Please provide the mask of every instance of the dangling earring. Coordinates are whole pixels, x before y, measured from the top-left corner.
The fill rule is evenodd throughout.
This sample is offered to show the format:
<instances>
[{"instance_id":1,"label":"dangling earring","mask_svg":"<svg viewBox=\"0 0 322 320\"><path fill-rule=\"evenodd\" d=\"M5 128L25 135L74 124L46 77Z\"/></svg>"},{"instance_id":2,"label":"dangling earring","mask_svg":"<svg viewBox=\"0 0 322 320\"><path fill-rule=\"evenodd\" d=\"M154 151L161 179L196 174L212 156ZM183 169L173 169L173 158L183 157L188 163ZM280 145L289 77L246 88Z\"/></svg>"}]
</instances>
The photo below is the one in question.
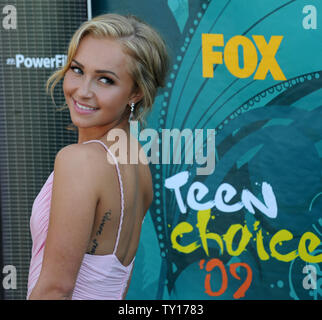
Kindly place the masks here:
<instances>
[{"instance_id":1,"label":"dangling earring","mask_svg":"<svg viewBox=\"0 0 322 320\"><path fill-rule=\"evenodd\" d=\"M132 121L134 118L134 109L135 103L132 102L130 106L131 110L131 111L128 122Z\"/></svg>"}]
</instances>

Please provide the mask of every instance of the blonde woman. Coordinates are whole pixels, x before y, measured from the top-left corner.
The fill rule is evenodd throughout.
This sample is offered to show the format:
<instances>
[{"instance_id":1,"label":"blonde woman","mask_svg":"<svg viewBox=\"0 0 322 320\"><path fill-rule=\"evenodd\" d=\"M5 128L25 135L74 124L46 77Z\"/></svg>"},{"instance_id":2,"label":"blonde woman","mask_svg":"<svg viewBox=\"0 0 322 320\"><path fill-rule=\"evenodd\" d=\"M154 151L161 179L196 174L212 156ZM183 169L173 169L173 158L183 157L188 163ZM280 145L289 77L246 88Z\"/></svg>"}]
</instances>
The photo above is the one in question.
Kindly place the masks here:
<instances>
[{"instance_id":1,"label":"blonde woman","mask_svg":"<svg viewBox=\"0 0 322 320\"><path fill-rule=\"evenodd\" d=\"M33 243L28 282L27 299L124 299L131 279L135 257L139 242L142 222L153 198L151 174L147 162L130 163L130 158L124 163L118 163L117 157L109 148L113 142L108 141L107 136L111 130L118 129L125 133L126 141L120 141L128 147L134 143L141 149L139 142L130 135L129 120L137 120L143 123L146 115L151 109L158 87L163 87L169 62L164 42L155 30L134 16L123 16L115 14L104 14L83 23L73 36L70 42L66 66L54 73L48 80L47 88L51 88L52 94L56 84L63 79L63 90L73 123L78 129L78 143L66 146L58 152L55 159L54 170L48 178L33 204L30 224Z\"/></svg>"}]
</instances>

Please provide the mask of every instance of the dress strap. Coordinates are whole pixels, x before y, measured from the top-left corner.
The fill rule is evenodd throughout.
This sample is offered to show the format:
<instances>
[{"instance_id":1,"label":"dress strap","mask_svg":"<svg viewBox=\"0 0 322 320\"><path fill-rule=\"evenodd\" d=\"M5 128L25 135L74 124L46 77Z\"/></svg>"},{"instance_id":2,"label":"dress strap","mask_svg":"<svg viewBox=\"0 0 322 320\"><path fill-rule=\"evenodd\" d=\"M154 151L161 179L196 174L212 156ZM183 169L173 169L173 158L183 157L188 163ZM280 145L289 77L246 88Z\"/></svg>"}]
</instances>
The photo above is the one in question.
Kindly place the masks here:
<instances>
[{"instance_id":1,"label":"dress strap","mask_svg":"<svg viewBox=\"0 0 322 320\"><path fill-rule=\"evenodd\" d=\"M98 140L90 140L82 143L84 144L92 142L97 142L101 144L103 146L113 159L116 165L116 169L117 171L120 189L121 195L121 214L117 237L113 253L115 255L118 246L120 235L121 229L123 221L124 209L124 198L123 185L121 176L117 160L113 154L109 149L102 141Z\"/></svg>"}]
</instances>

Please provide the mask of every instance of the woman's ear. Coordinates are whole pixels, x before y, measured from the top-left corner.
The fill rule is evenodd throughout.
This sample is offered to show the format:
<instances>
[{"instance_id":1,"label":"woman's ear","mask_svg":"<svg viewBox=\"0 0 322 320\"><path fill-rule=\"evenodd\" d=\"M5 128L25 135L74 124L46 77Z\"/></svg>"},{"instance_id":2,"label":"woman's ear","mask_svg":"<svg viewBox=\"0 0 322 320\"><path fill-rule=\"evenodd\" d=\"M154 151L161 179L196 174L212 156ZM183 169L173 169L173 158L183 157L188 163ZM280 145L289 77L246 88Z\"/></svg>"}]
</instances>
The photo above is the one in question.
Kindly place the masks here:
<instances>
[{"instance_id":1,"label":"woman's ear","mask_svg":"<svg viewBox=\"0 0 322 320\"><path fill-rule=\"evenodd\" d=\"M132 95L130 97L129 104L133 102L136 104L143 99L144 95L141 89L137 88L136 88Z\"/></svg>"}]
</instances>

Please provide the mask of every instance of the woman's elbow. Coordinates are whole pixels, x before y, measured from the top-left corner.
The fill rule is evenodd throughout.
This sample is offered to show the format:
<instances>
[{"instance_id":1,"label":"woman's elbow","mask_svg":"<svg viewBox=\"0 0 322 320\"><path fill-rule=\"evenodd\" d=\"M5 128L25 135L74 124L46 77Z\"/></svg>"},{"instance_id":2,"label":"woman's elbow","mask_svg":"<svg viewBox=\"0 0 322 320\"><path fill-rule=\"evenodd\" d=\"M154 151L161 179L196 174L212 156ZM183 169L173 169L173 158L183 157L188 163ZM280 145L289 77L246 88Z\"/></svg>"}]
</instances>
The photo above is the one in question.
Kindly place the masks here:
<instances>
[{"instance_id":1,"label":"woman's elbow","mask_svg":"<svg viewBox=\"0 0 322 320\"><path fill-rule=\"evenodd\" d=\"M72 286L68 286L61 284L45 284L37 283L35 287L32 291L28 299L31 300L72 300L73 288Z\"/></svg>"}]
</instances>

